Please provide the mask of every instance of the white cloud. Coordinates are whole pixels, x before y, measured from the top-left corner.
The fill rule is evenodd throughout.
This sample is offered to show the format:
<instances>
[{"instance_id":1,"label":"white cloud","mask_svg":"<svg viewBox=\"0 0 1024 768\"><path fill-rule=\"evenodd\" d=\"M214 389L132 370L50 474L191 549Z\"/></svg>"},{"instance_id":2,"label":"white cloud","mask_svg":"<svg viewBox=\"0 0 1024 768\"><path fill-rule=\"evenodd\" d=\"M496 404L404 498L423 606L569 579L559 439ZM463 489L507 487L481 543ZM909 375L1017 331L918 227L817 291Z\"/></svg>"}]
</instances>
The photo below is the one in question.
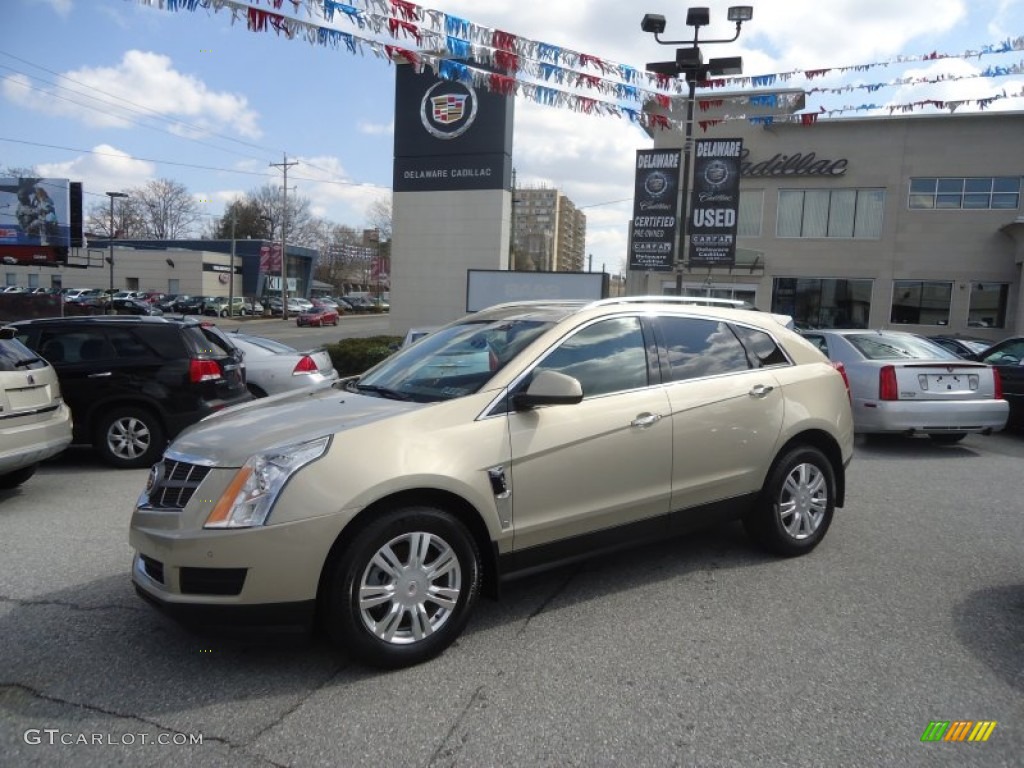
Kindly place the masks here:
<instances>
[{"instance_id":1,"label":"white cloud","mask_svg":"<svg viewBox=\"0 0 1024 768\"><path fill-rule=\"evenodd\" d=\"M363 121L358 124L358 129L360 133L367 135L393 135L394 131L394 120L386 124L380 123L374 123Z\"/></svg>"},{"instance_id":2,"label":"white cloud","mask_svg":"<svg viewBox=\"0 0 1024 768\"><path fill-rule=\"evenodd\" d=\"M209 131L228 129L247 138L261 137L257 113L249 107L246 97L230 93L212 91L197 77L176 71L169 56L132 49L124 54L120 63L114 67L86 67L66 72L57 79L59 88L47 85L36 86L24 75L14 75L4 78L2 91L7 98L18 105L51 115L78 120L90 126L129 128L140 122L149 124L155 119L163 127L181 135L198 135Z\"/></svg>"},{"instance_id":3,"label":"white cloud","mask_svg":"<svg viewBox=\"0 0 1024 768\"><path fill-rule=\"evenodd\" d=\"M60 16L66 18L71 12L73 5L72 0L43 0L48 5Z\"/></svg>"},{"instance_id":4,"label":"white cloud","mask_svg":"<svg viewBox=\"0 0 1024 768\"><path fill-rule=\"evenodd\" d=\"M156 166L152 163L132 158L126 153L108 144L102 144L93 148L92 153L80 156L72 160L58 163L38 164L36 168L42 176L52 178L68 178L83 182L83 188L88 197L108 191L116 191L139 186L156 177Z\"/></svg>"}]
</instances>

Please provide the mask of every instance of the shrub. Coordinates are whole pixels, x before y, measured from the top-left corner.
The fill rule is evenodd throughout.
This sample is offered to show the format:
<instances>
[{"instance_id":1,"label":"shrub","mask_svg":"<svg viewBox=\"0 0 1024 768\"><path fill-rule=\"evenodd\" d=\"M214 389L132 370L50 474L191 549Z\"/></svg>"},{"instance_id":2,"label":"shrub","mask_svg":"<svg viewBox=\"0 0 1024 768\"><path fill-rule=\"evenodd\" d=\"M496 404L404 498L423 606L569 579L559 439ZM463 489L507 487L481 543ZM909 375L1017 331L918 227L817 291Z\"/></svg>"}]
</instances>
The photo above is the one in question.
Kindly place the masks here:
<instances>
[{"instance_id":1,"label":"shrub","mask_svg":"<svg viewBox=\"0 0 1024 768\"><path fill-rule=\"evenodd\" d=\"M396 336L381 335L367 338L357 338L343 339L336 343L327 345L326 348L339 375L344 376L358 375L380 362L394 352L401 344L403 338Z\"/></svg>"}]
</instances>

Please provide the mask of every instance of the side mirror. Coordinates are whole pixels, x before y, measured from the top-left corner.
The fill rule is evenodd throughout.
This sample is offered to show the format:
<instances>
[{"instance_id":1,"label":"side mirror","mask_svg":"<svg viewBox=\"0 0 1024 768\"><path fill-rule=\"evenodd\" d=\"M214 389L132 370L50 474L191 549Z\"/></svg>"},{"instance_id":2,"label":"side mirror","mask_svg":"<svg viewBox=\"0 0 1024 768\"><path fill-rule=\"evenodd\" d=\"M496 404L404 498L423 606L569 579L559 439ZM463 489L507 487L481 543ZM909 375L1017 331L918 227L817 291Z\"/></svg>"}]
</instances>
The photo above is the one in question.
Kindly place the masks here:
<instances>
[{"instance_id":1,"label":"side mirror","mask_svg":"<svg viewBox=\"0 0 1024 768\"><path fill-rule=\"evenodd\" d=\"M518 410L526 410L545 405L571 405L579 403L583 398L582 386L578 380L570 376L554 371L542 370L535 375L526 390L513 396L513 405Z\"/></svg>"},{"instance_id":2,"label":"side mirror","mask_svg":"<svg viewBox=\"0 0 1024 768\"><path fill-rule=\"evenodd\" d=\"M13 327L5 326L0 328L0 339L13 339L15 335L15 330Z\"/></svg>"}]
</instances>

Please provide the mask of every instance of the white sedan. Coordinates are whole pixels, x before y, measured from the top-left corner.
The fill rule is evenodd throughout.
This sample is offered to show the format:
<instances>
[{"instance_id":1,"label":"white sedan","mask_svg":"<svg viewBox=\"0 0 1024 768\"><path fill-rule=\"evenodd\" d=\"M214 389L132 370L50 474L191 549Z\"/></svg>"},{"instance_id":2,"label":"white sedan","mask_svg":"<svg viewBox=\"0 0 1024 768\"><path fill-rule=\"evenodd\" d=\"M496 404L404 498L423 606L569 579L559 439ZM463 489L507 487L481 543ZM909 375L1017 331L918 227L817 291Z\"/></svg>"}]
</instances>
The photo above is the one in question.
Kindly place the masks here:
<instances>
[{"instance_id":1,"label":"white sedan","mask_svg":"<svg viewBox=\"0 0 1024 768\"><path fill-rule=\"evenodd\" d=\"M1003 396L999 372L989 365L965 360L932 342L910 333L886 330L844 329L803 331L802 335L821 349L831 360L844 365L850 384L855 430L860 433L926 434L937 442L955 443L970 433L990 433L1004 428L1010 408Z\"/></svg>"},{"instance_id":2,"label":"white sedan","mask_svg":"<svg viewBox=\"0 0 1024 768\"><path fill-rule=\"evenodd\" d=\"M264 397L285 392L328 385L337 380L339 376L328 353L322 349L303 352L278 341L262 337L232 332L227 337L243 352L247 387L255 397Z\"/></svg>"}]
</instances>

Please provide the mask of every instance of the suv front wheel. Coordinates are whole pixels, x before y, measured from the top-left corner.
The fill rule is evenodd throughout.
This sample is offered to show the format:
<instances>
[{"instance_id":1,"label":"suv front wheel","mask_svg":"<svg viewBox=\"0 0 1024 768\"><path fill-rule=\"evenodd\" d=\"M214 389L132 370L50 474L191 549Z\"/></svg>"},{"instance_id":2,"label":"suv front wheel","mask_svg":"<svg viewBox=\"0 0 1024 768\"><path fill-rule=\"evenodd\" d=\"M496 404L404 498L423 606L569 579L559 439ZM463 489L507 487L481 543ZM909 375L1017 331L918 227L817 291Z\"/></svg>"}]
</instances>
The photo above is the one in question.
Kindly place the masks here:
<instances>
[{"instance_id":1,"label":"suv front wheel","mask_svg":"<svg viewBox=\"0 0 1024 768\"><path fill-rule=\"evenodd\" d=\"M149 467L157 461L165 445L164 430L157 417L152 412L142 408L126 406L112 408L98 419L94 440L94 446L106 462L118 468L130 468Z\"/></svg>"},{"instance_id":2,"label":"suv front wheel","mask_svg":"<svg viewBox=\"0 0 1024 768\"><path fill-rule=\"evenodd\" d=\"M450 515L433 507L417 506L392 511L376 517L359 532L338 561L328 586L324 620L330 636L341 646L362 662L384 668L396 668L421 663L439 654L455 640L466 623L480 588L480 556L475 542L462 523Z\"/></svg>"}]
</instances>

